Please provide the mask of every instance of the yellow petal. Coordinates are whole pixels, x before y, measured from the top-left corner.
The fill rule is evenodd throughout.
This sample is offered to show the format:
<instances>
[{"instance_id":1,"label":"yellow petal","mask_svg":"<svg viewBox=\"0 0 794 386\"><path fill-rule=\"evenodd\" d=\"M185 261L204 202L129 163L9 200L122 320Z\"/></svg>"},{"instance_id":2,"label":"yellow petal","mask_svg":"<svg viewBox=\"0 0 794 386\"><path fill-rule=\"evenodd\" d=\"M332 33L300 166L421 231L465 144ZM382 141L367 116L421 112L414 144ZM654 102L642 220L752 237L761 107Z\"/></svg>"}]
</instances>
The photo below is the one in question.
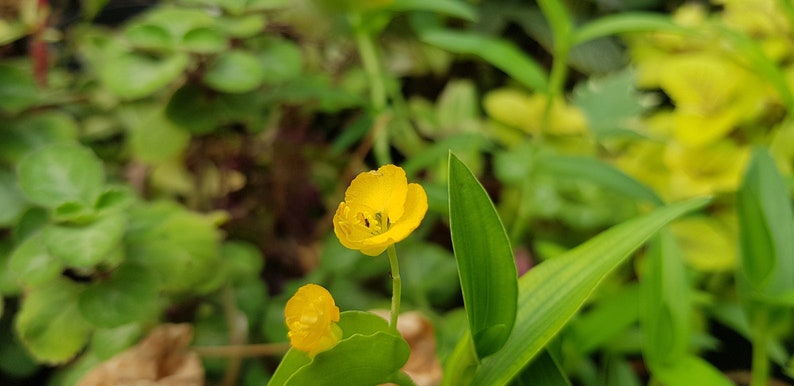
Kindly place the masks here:
<instances>
[{"instance_id":1,"label":"yellow petal","mask_svg":"<svg viewBox=\"0 0 794 386\"><path fill-rule=\"evenodd\" d=\"M308 353L312 356L317 353L333 347L341 338L341 331L335 322L339 322L340 314L332 296L325 288L314 284L308 284L301 287L286 304L285 311L285 321L289 330L288 335L291 344L294 348Z\"/></svg>"},{"instance_id":2,"label":"yellow petal","mask_svg":"<svg viewBox=\"0 0 794 386\"><path fill-rule=\"evenodd\" d=\"M394 165L384 165L377 170L361 173L352 181L345 194L345 201L348 205L363 206L368 208L374 213L383 213L387 215L390 221L394 221L403 214L403 207L407 191L407 179L403 169Z\"/></svg>"},{"instance_id":3,"label":"yellow petal","mask_svg":"<svg viewBox=\"0 0 794 386\"><path fill-rule=\"evenodd\" d=\"M407 186L407 194L405 203L403 216L390 225L389 229L385 232L362 241L362 245L361 252L371 256L376 256L382 253L388 246L403 240L409 236L420 224L428 209L427 196L420 184L412 183Z\"/></svg>"}]
</instances>

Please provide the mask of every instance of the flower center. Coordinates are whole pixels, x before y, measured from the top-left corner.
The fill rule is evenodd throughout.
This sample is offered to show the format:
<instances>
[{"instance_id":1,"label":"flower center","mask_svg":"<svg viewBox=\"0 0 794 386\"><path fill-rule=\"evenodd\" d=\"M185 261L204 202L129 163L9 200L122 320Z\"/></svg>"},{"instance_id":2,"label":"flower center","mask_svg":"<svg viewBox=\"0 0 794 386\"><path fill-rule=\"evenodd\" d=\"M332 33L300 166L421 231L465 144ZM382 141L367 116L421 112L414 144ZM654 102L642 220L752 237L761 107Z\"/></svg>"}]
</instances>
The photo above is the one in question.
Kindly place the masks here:
<instances>
[{"instance_id":1,"label":"flower center","mask_svg":"<svg viewBox=\"0 0 794 386\"><path fill-rule=\"evenodd\" d=\"M388 230L390 224L388 220L388 216L385 216L380 212L371 213L367 212L358 212L356 215L357 223L365 226L367 229L370 235L377 235L382 233ZM384 217L386 221L384 223Z\"/></svg>"}]
</instances>

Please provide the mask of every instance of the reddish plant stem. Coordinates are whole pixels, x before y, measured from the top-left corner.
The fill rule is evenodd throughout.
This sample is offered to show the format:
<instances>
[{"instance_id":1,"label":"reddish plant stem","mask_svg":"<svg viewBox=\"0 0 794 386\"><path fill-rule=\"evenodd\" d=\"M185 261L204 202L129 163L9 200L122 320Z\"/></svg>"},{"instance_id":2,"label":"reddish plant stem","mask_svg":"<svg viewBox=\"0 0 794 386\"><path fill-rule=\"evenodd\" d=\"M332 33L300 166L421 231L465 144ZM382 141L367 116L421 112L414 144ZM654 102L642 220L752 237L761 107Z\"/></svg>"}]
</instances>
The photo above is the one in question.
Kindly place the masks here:
<instances>
[{"instance_id":1,"label":"reddish plant stem","mask_svg":"<svg viewBox=\"0 0 794 386\"><path fill-rule=\"evenodd\" d=\"M31 38L29 45L29 53L33 67L33 75L36 82L40 87L47 87L48 59L48 53L46 43L44 39L44 33L47 27L49 20L49 0L38 0L37 9L37 15L39 15L36 26Z\"/></svg>"}]
</instances>

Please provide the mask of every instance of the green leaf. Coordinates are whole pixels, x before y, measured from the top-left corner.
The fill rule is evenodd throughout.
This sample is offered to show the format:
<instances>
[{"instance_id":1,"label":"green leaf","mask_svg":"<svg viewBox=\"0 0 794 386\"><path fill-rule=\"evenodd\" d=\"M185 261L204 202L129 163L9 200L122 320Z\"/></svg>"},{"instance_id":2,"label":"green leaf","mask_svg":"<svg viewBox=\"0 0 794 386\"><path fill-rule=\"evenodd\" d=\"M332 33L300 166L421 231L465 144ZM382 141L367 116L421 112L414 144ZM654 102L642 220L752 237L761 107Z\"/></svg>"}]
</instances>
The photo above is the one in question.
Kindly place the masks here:
<instances>
[{"instance_id":1,"label":"green leaf","mask_svg":"<svg viewBox=\"0 0 794 386\"><path fill-rule=\"evenodd\" d=\"M125 118L130 119L128 140L133 156L140 161L151 164L156 164L165 162L180 155L186 148L190 140L190 133L178 126L166 117L164 112L157 107L153 110L132 108L124 110Z\"/></svg>"},{"instance_id":2,"label":"green leaf","mask_svg":"<svg viewBox=\"0 0 794 386\"><path fill-rule=\"evenodd\" d=\"M384 10L401 12L408 11L424 11L457 17L469 21L477 21L477 14L475 9L465 2L456 0L436 0L432 1L418 0L394 0L391 4L384 8Z\"/></svg>"},{"instance_id":3,"label":"green leaf","mask_svg":"<svg viewBox=\"0 0 794 386\"><path fill-rule=\"evenodd\" d=\"M563 369L546 349L538 355L522 373L520 376L511 383L514 386L534 385L553 386L572 386Z\"/></svg>"},{"instance_id":4,"label":"green leaf","mask_svg":"<svg viewBox=\"0 0 794 386\"><path fill-rule=\"evenodd\" d=\"M737 194L737 211L739 223L740 261L738 274L741 284L745 283L749 288L740 285L739 289L744 295L769 302L778 302L777 297L794 290L794 237L794 215L787 187L776 167L775 162L766 150L758 149L754 152L742 184Z\"/></svg>"},{"instance_id":5,"label":"green leaf","mask_svg":"<svg viewBox=\"0 0 794 386\"><path fill-rule=\"evenodd\" d=\"M29 63L24 66L16 66L2 62L0 65L0 111L4 111L12 114L16 114L26 109L35 105L39 99L39 92L32 74Z\"/></svg>"},{"instance_id":6,"label":"green leaf","mask_svg":"<svg viewBox=\"0 0 794 386\"><path fill-rule=\"evenodd\" d=\"M303 60L300 47L296 44L282 39L268 39L257 55L263 70L262 81L267 84L275 84L284 82L297 77L301 75L303 64Z\"/></svg>"},{"instance_id":7,"label":"green leaf","mask_svg":"<svg viewBox=\"0 0 794 386\"><path fill-rule=\"evenodd\" d=\"M94 330L89 347L89 351L99 359L106 360L132 346L138 342L144 332L141 324L136 323L132 323L126 325L114 328L101 328Z\"/></svg>"},{"instance_id":8,"label":"green leaf","mask_svg":"<svg viewBox=\"0 0 794 386\"><path fill-rule=\"evenodd\" d=\"M686 213L706 205L710 199L701 198L674 204L658 209L648 214L613 227L565 254L542 263L531 270L519 280L519 310L513 332L502 349L491 357L484 359L473 380L473 385L505 385L527 365L567 323L601 281L663 226Z\"/></svg>"},{"instance_id":9,"label":"green leaf","mask_svg":"<svg viewBox=\"0 0 794 386\"><path fill-rule=\"evenodd\" d=\"M209 67L203 78L204 83L216 90L229 93L243 93L254 90L262 83L265 74L262 66L259 61L254 55L244 51L231 51L220 54Z\"/></svg>"},{"instance_id":10,"label":"green leaf","mask_svg":"<svg viewBox=\"0 0 794 386\"><path fill-rule=\"evenodd\" d=\"M234 17L226 17L218 18L217 20L219 27L224 33L236 38L250 38L262 33L266 25L266 19L260 14L251 14L249 15Z\"/></svg>"},{"instance_id":11,"label":"green leaf","mask_svg":"<svg viewBox=\"0 0 794 386\"><path fill-rule=\"evenodd\" d=\"M636 88L636 80L633 72L629 69L600 78L592 78L580 83L574 88L573 103L583 111L586 116L589 130L599 138L603 138L621 131L631 133L638 137L642 135L638 132L631 130L632 124L636 122L637 118L645 109L642 103L642 96Z\"/></svg>"},{"instance_id":12,"label":"green leaf","mask_svg":"<svg viewBox=\"0 0 794 386\"><path fill-rule=\"evenodd\" d=\"M45 146L22 159L18 166L18 174L19 184L25 194L32 202L47 207L53 208L67 202L80 202L88 204L92 204L101 191L105 178L102 162L89 149L74 143L62 143Z\"/></svg>"},{"instance_id":13,"label":"green leaf","mask_svg":"<svg viewBox=\"0 0 794 386\"><path fill-rule=\"evenodd\" d=\"M445 30L431 30L421 33L420 38L425 43L430 44L455 53L476 55L505 72L513 79L532 90L544 93L548 87L548 76L539 64L512 44L506 41L468 32Z\"/></svg>"},{"instance_id":14,"label":"green leaf","mask_svg":"<svg viewBox=\"0 0 794 386\"><path fill-rule=\"evenodd\" d=\"M538 157L536 161L536 168L543 173L554 176L563 176L590 181L605 188L610 189L623 194L630 198L651 203L655 205L660 206L664 204L663 200L650 188L611 165L592 157L574 156L560 156L550 155Z\"/></svg>"},{"instance_id":15,"label":"green leaf","mask_svg":"<svg viewBox=\"0 0 794 386\"><path fill-rule=\"evenodd\" d=\"M0 170L0 227L6 227L15 224L18 219L27 207L25 198L18 186L14 174L4 170Z\"/></svg>"},{"instance_id":16,"label":"green leaf","mask_svg":"<svg viewBox=\"0 0 794 386\"><path fill-rule=\"evenodd\" d=\"M343 331L343 339L332 349L318 354L307 364L297 369L283 385L324 385L333 386L337 385L364 386L386 383L394 380L410 354L410 346L394 331L390 330L383 319L373 314L355 311L342 313L339 324ZM276 374L269 384L278 385L273 380L278 380ZM367 355L367 353L377 353L377 355ZM346 336L352 331L352 335Z\"/></svg>"},{"instance_id":17,"label":"green leaf","mask_svg":"<svg viewBox=\"0 0 794 386\"><path fill-rule=\"evenodd\" d=\"M570 331L570 338L580 352L585 354L593 351L614 339L638 321L639 317L639 286L630 284L622 286L619 291L601 295L596 303L591 305L589 311L581 315L571 322Z\"/></svg>"},{"instance_id":18,"label":"green leaf","mask_svg":"<svg viewBox=\"0 0 794 386\"><path fill-rule=\"evenodd\" d=\"M14 328L16 333L21 342L37 361L50 364L56 364L66 362L75 356L85 346L88 341L91 329L90 324L83 319L77 307L77 301L80 291L79 286L67 280L57 280L32 289L23 300L21 308L15 317Z\"/></svg>"},{"instance_id":19,"label":"green leaf","mask_svg":"<svg viewBox=\"0 0 794 386\"><path fill-rule=\"evenodd\" d=\"M574 31L573 38L574 45L580 44L597 38L609 36L622 33L650 31L653 32L662 31L683 32L684 28L674 23L672 19L668 16L661 14L634 12L636 13L629 12L603 16L580 27Z\"/></svg>"},{"instance_id":20,"label":"green leaf","mask_svg":"<svg viewBox=\"0 0 794 386\"><path fill-rule=\"evenodd\" d=\"M60 259L64 264L71 267L88 268L100 263L111 257L111 252L120 247L126 224L126 217L120 213L113 213L104 216L89 224L83 225L51 225L43 230L43 241L49 252Z\"/></svg>"},{"instance_id":21,"label":"green leaf","mask_svg":"<svg viewBox=\"0 0 794 386\"><path fill-rule=\"evenodd\" d=\"M9 263L9 269L14 275L19 282L28 286L36 286L50 281L59 276L63 268L63 264L57 259L49 253L43 241L43 238L40 233L29 237L16 247L16 249L12 252Z\"/></svg>"},{"instance_id":22,"label":"green leaf","mask_svg":"<svg viewBox=\"0 0 794 386\"><path fill-rule=\"evenodd\" d=\"M188 56L184 54L174 54L159 58L131 52L124 52L110 57L105 60L99 72L100 78L108 88L122 98L130 100L142 98L160 91L180 76L188 63Z\"/></svg>"},{"instance_id":23,"label":"green leaf","mask_svg":"<svg viewBox=\"0 0 794 386\"><path fill-rule=\"evenodd\" d=\"M171 97L165 110L166 117L174 123L186 129L191 133L196 134L205 134L211 132L221 125L221 120L225 115L224 110L218 100L215 92L195 84L186 84L175 92ZM159 156L153 159L162 159Z\"/></svg>"},{"instance_id":24,"label":"green leaf","mask_svg":"<svg viewBox=\"0 0 794 386\"><path fill-rule=\"evenodd\" d=\"M78 140L78 127L74 119L64 112L47 111L27 116L14 122L0 131L0 159L12 164L16 164L27 154L45 145L57 142L72 142Z\"/></svg>"},{"instance_id":25,"label":"green leaf","mask_svg":"<svg viewBox=\"0 0 794 386\"><path fill-rule=\"evenodd\" d=\"M210 54L219 53L228 48L229 44L227 37L216 29L208 27L201 27L189 31L183 36L181 47L189 51L204 54Z\"/></svg>"},{"instance_id":26,"label":"green leaf","mask_svg":"<svg viewBox=\"0 0 794 386\"><path fill-rule=\"evenodd\" d=\"M676 361L674 365L666 367L654 368L651 369L654 375L666 386L683 386L698 385L721 386L730 386L735 384L724 375L723 373L701 358L692 355L688 355Z\"/></svg>"},{"instance_id":27,"label":"green leaf","mask_svg":"<svg viewBox=\"0 0 794 386\"><path fill-rule=\"evenodd\" d=\"M125 263L115 270L108 280L94 283L90 285L80 294L79 303L79 309L86 320L98 327L107 328L115 328L134 322L154 321L159 310L158 301L159 287L157 277L145 267L132 263Z\"/></svg>"},{"instance_id":28,"label":"green leaf","mask_svg":"<svg viewBox=\"0 0 794 386\"><path fill-rule=\"evenodd\" d=\"M258 278L264 266L264 259L259 249L253 244L240 241L229 241L222 244L220 250L220 254L225 266L229 281L233 283L240 283L252 279Z\"/></svg>"},{"instance_id":29,"label":"green leaf","mask_svg":"<svg viewBox=\"0 0 794 386\"><path fill-rule=\"evenodd\" d=\"M125 30L124 33L126 37L134 47L146 49L163 50L170 50L174 45L170 33L164 28L154 24L144 23L146 24L137 24L130 27Z\"/></svg>"},{"instance_id":30,"label":"green leaf","mask_svg":"<svg viewBox=\"0 0 794 386\"><path fill-rule=\"evenodd\" d=\"M642 297L639 303L642 307L642 325L644 336L643 352L646 359L652 366L667 366L673 364L686 357L691 339L689 328L691 321L689 285L686 275L683 254L674 236L669 229L663 229L652 242L650 248L641 283L642 289Z\"/></svg>"},{"instance_id":31,"label":"green leaf","mask_svg":"<svg viewBox=\"0 0 794 386\"><path fill-rule=\"evenodd\" d=\"M516 308L518 292L516 267L510 242L496 210L487 193L471 172L453 153L449 154L449 219L453 248L457 263L463 297L469 320L469 325L477 355L481 359L498 351L505 343L513 328L516 316Z\"/></svg>"}]
</instances>

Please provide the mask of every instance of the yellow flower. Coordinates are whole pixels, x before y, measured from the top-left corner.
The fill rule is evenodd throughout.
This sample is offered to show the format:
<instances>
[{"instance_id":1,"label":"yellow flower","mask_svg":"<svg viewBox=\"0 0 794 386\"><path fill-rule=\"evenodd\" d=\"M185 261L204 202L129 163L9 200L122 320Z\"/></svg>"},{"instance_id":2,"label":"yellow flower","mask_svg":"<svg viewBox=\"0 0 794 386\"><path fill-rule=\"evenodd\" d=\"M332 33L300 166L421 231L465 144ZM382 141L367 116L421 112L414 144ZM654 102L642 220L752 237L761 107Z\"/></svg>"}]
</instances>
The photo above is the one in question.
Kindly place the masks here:
<instances>
[{"instance_id":1,"label":"yellow flower","mask_svg":"<svg viewBox=\"0 0 794 386\"><path fill-rule=\"evenodd\" d=\"M285 311L286 323L289 330L288 335L291 344L295 349L306 352L311 356L331 348L336 345L342 336L342 331L336 323L340 320L340 312L331 295L325 288L315 284L308 284L301 287L286 304Z\"/></svg>"},{"instance_id":2,"label":"yellow flower","mask_svg":"<svg viewBox=\"0 0 794 386\"><path fill-rule=\"evenodd\" d=\"M340 203L333 219L335 234L344 246L351 249L358 250L367 255L376 256L382 253L387 247L404 239L418 227L428 208L426 193L420 185L415 183L408 184L404 169L393 165L385 165L374 171L361 173L352 181L345 193L345 201Z\"/></svg>"}]
</instances>

